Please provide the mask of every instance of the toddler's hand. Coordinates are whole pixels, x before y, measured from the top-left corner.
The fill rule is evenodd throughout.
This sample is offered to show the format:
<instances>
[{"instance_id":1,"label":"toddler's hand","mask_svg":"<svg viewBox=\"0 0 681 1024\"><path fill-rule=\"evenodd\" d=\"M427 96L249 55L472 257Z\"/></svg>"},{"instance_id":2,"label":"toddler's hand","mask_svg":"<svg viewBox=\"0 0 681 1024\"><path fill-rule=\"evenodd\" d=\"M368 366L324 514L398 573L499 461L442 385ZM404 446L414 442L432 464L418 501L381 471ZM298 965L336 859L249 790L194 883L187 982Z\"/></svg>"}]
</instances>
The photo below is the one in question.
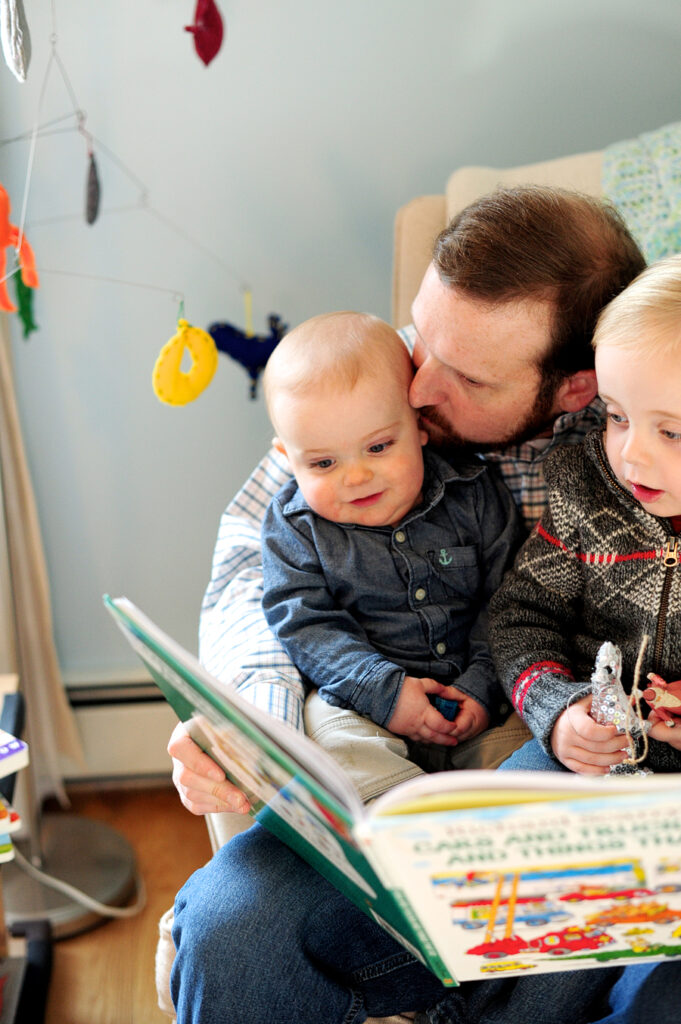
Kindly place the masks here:
<instances>
[{"instance_id":1,"label":"toddler's hand","mask_svg":"<svg viewBox=\"0 0 681 1024\"><path fill-rule=\"evenodd\" d=\"M627 757L626 746L626 736L617 732L616 728L611 725L606 726L597 724L589 714L592 698L590 694L566 708L556 721L551 736L551 747L557 759L571 771L583 774L607 774L610 765L621 763Z\"/></svg>"},{"instance_id":2,"label":"toddler's hand","mask_svg":"<svg viewBox=\"0 0 681 1024\"><path fill-rule=\"evenodd\" d=\"M681 750L681 718L677 718L675 726L670 727L658 716L657 712L653 710L647 720L652 724L648 734L650 738L667 743L676 750Z\"/></svg>"},{"instance_id":3,"label":"toddler's hand","mask_svg":"<svg viewBox=\"0 0 681 1024\"><path fill-rule=\"evenodd\" d=\"M419 678L406 676L392 715L386 726L390 731L413 740L438 743L444 745L455 745L458 741L456 724L459 718L458 713L455 722L450 722L432 706L428 698L428 694L435 694L450 699L460 699L461 695L454 688L443 685L430 678Z\"/></svg>"}]
</instances>

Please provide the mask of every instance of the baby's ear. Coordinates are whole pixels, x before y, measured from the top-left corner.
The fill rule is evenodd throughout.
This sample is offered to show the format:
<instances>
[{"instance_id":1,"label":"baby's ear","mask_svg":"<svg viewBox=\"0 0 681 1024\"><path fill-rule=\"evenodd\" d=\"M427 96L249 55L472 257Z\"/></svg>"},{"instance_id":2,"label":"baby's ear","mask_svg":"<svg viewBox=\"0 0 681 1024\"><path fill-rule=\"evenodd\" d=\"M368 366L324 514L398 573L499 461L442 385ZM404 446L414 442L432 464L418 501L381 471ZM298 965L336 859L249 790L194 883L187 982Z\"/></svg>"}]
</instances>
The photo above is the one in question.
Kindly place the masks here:
<instances>
[{"instance_id":1,"label":"baby's ear","mask_svg":"<svg viewBox=\"0 0 681 1024\"><path fill-rule=\"evenodd\" d=\"M272 440L272 446L279 452L288 458L285 447L279 437L275 436Z\"/></svg>"}]
</instances>

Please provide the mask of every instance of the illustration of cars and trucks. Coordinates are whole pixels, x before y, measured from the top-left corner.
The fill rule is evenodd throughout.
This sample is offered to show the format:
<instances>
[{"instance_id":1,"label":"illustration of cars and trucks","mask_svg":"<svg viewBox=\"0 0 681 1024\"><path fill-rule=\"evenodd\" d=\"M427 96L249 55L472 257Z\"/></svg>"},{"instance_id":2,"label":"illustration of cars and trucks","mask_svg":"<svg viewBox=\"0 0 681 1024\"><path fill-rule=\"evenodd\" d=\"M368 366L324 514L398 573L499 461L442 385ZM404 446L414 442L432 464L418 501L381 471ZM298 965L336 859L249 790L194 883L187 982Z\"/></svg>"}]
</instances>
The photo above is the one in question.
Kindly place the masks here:
<instances>
[{"instance_id":1,"label":"illustration of cars and trucks","mask_svg":"<svg viewBox=\"0 0 681 1024\"><path fill-rule=\"evenodd\" d=\"M637 904L613 905L587 918L587 923L598 926L605 926L618 924L645 923L669 924L681 919L681 911L670 909L667 905L652 901L647 901Z\"/></svg>"},{"instance_id":2,"label":"illustration of cars and trucks","mask_svg":"<svg viewBox=\"0 0 681 1024\"><path fill-rule=\"evenodd\" d=\"M480 955L488 959L493 959L532 953L548 953L554 956L564 955L572 952L598 949L615 941L612 937L600 928L593 926L580 927L569 926L561 930L556 931L528 940L516 935L512 935L497 939L492 939L470 948L466 952L473 955Z\"/></svg>"}]
</instances>

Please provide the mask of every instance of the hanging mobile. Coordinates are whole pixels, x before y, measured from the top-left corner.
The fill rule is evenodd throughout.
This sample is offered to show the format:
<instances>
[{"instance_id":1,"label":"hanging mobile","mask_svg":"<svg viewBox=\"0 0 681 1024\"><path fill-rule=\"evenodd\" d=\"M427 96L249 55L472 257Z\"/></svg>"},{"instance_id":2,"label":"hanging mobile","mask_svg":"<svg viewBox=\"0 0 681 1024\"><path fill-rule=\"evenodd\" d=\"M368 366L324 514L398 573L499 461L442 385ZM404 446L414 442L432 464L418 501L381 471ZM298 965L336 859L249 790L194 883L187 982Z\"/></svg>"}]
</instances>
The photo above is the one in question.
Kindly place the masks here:
<instances>
[{"instance_id":1,"label":"hanging mobile","mask_svg":"<svg viewBox=\"0 0 681 1024\"><path fill-rule=\"evenodd\" d=\"M182 315L184 303L182 301L177 325L178 331L163 347L156 361L152 376L152 382L154 393L161 402L171 405L185 405L197 398L209 385L217 369L218 361L218 353L212 337L205 330L190 325ZM181 366L186 350L192 358L192 364L188 371L182 371Z\"/></svg>"},{"instance_id":2,"label":"hanging mobile","mask_svg":"<svg viewBox=\"0 0 681 1024\"><path fill-rule=\"evenodd\" d=\"M219 9L213 0L197 0L193 24L185 26L185 30L193 34L196 53L206 66L212 61L221 48L224 32L223 21Z\"/></svg>"}]
</instances>

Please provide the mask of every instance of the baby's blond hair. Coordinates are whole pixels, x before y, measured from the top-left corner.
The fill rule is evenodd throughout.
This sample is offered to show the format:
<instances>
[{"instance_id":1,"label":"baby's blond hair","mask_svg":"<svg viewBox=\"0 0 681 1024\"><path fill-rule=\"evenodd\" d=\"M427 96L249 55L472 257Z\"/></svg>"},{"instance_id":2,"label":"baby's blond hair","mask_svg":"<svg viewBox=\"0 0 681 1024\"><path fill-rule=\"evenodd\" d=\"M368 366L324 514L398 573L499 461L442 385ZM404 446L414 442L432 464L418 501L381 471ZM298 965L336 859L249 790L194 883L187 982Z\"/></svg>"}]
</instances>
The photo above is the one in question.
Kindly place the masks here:
<instances>
[{"instance_id":1,"label":"baby's blond hair","mask_svg":"<svg viewBox=\"0 0 681 1024\"><path fill-rule=\"evenodd\" d=\"M635 349L652 358L677 357L681 351L681 253L661 260L651 265L606 306L599 317L592 342L594 349L608 345L629 349Z\"/></svg>"},{"instance_id":2,"label":"baby's blond hair","mask_svg":"<svg viewBox=\"0 0 681 1024\"><path fill-rule=\"evenodd\" d=\"M384 321L370 314L343 311L324 314L306 320L286 335L277 345L267 363L263 378L263 390L269 414L276 429L273 413L275 398L283 392L293 395L302 395L327 389L333 391L351 391L362 376L377 380L401 377L407 390L413 371L408 351L396 331Z\"/></svg>"}]
</instances>

